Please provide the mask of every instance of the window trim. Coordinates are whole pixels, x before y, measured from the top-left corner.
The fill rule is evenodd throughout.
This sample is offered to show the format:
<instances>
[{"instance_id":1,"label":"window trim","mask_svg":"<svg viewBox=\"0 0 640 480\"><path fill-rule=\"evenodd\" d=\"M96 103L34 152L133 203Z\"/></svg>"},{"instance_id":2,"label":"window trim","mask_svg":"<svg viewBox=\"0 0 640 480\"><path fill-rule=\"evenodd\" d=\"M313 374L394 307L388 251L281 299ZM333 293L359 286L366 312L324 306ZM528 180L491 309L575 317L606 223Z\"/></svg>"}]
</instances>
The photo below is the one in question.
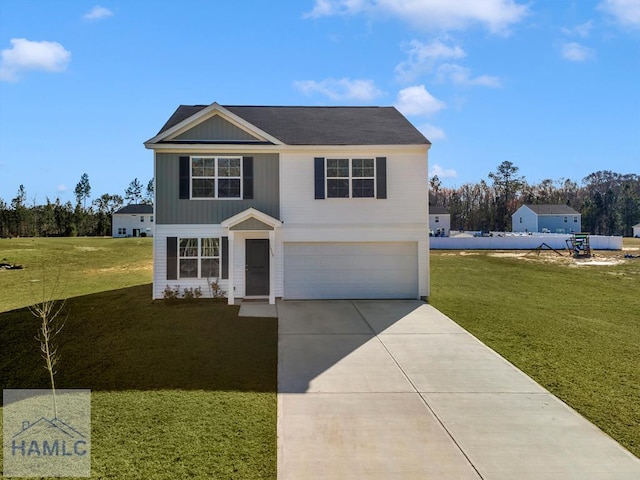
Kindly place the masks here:
<instances>
[{"instance_id":1,"label":"window trim","mask_svg":"<svg viewBox=\"0 0 640 480\"><path fill-rule=\"evenodd\" d=\"M233 155L191 155L189 158L189 199L194 200L243 200L244 196L244 181L243 156ZM234 159L239 161L240 175L239 177L218 177L218 162L220 158L227 159ZM194 178L214 179L214 197L196 197L193 193L193 182ZM238 197L222 197L218 196L219 192L219 186L218 182L220 178L238 179L240 184L239 195ZM193 172L193 159L214 159L214 176L198 176L194 177Z\"/></svg>"},{"instance_id":2,"label":"window trim","mask_svg":"<svg viewBox=\"0 0 640 480\"><path fill-rule=\"evenodd\" d=\"M177 269L177 279L188 279L221 278L222 274L222 238L219 236L214 236L196 237L192 236L190 237L177 237L177 253L176 257ZM202 277L202 259L218 259L218 275L215 277ZM187 260L185 259L196 260L197 262L197 276L189 277L185 277L181 276L181 260ZM181 240L197 239L197 256L182 256L181 251ZM217 240L218 256L203 256L203 239L213 239Z\"/></svg>"},{"instance_id":3,"label":"window trim","mask_svg":"<svg viewBox=\"0 0 640 480\"><path fill-rule=\"evenodd\" d=\"M324 160L324 179L325 197L323 198L336 200L343 199L377 199L377 189L378 185L377 168L377 157L371 157L362 156L358 157L348 157L332 158L326 157ZM349 175L346 177L330 177L328 173L328 164L330 160L348 160L348 169ZM353 160L371 160L373 163L372 167L373 171L373 176L359 177L353 175ZM373 192L372 196L353 196L353 180L371 180L373 183ZM331 180L341 180L348 180L349 194L347 197L338 197L330 195L329 182Z\"/></svg>"}]
</instances>

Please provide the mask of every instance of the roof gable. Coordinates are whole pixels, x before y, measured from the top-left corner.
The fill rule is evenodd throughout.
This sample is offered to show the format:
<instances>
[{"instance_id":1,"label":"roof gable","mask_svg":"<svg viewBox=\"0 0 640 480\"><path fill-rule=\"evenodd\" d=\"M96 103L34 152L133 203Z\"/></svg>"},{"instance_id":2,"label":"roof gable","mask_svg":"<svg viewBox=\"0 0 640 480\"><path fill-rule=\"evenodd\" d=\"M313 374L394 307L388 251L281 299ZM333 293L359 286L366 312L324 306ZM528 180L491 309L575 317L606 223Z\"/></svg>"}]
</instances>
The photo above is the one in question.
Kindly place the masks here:
<instances>
[{"instance_id":1,"label":"roof gable","mask_svg":"<svg viewBox=\"0 0 640 480\"><path fill-rule=\"evenodd\" d=\"M247 132L258 133L257 137L269 140L273 143L283 143L289 145L430 145L429 141L394 107L323 107L289 106L221 106L215 103L209 106L200 105L180 106L162 128L157 136L146 143L167 142L183 134L185 127L192 128L216 111L234 119L234 124L242 124Z\"/></svg>"},{"instance_id":2,"label":"roof gable","mask_svg":"<svg viewBox=\"0 0 640 480\"><path fill-rule=\"evenodd\" d=\"M223 144L236 143L263 143L280 144L279 140L214 102L208 106L180 106L155 137L147 141L145 145L164 143L219 143ZM213 118L217 116L221 118Z\"/></svg>"}]
</instances>

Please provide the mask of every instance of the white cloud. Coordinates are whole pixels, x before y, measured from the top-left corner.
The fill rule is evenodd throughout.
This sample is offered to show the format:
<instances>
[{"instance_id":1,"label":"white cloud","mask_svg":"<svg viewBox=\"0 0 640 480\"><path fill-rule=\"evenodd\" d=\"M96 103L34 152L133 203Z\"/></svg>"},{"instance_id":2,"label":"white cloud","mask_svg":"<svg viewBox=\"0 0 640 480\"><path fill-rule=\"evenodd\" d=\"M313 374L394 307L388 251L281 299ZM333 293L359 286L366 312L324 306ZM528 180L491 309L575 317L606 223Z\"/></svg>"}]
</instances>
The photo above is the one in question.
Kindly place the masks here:
<instances>
[{"instance_id":1,"label":"white cloud","mask_svg":"<svg viewBox=\"0 0 640 480\"><path fill-rule=\"evenodd\" d=\"M52 72L60 72L65 70L71 59L71 53L64 48L60 43L44 41L32 41L22 38L17 39L15 38L10 41L12 46L0 52L0 80L9 81L15 81L19 80L22 73L34 70L40 70Z\"/></svg>"},{"instance_id":2,"label":"white cloud","mask_svg":"<svg viewBox=\"0 0 640 480\"><path fill-rule=\"evenodd\" d=\"M395 71L398 78L404 81L411 81L422 74L430 72L433 68L436 62L447 59L460 59L467 55L459 45L448 45L440 40L435 40L427 44L421 42L417 40L413 40L407 44L407 59L396 66Z\"/></svg>"},{"instance_id":3,"label":"white cloud","mask_svg":"<svg viewBox=\"0 0 640 480\"><path fill-rule=\"evenodd\" d=\"M458 175L456 169L446 169L437 164L433 164L429 170L429 177L437 176L441 179L446 178L457 178Z\"/></svg>"},{"instance_id":4,"label":"white cloud","mask_svg":"<svg viewBox=\"0 0 640 480\"><path fill-rule=\"evenodd\" d=\"M640 28L640 1L636 0L603 0L598 6L599 9L611 15L621 25L633 28Z\"/></svg>"},{"instance_id":5,"label":"white cloud","mask_svg":"<svg viewBox=\"0 0 640 480\"><path fill-rule=\"evenodd\" d=\"M311 95L314 93L319 93L335 101L352 100L366 102L370 101L380 96L383 92L377 88L372 80L341 78L343 79L327 79L320 81L311 80L295 81L293 85L306 95Z\"/></svg>"},{"instance_id":6,"label":"white cloud","mask_svg":"<svg viewBox=\"0 0 640 480\"><path fill-rule=\"evenodd\" d=\"M446 138L446 134L442 128L429 124L424 124L417 128L431 141L443 140Z\"/></svg>"},{"instance_id":7,"label":"white cloud","mask_svg":"<svg viewBox=\"0 0 640 480\"><path fill-rule=\"evenodd\" d=\"M582 24L569 28L562 28L563 33L568 36L576 36L584 38L588 37L593 27L593 22L594 21L590 20Z\"/></svg>"},{"instance_id":8,"label":"white cloud","mask_svg":"<svg viewBox=\"0 0 640 480\"><path fill-rule=\"evenodd\" d=\"M114 15L112 11L104 7L96 5L88 12L82 17L86 20L90 20L91 21L98 20L110 17Z\"/></svg>"},{"instance_id":9,"label":"white cloud","mask_svg":"<svg viewBox=\"0 0 640 480\"><path fill-rule=\"evenodd\" d=\"M397 109L405 115L431 115L438 112L446 107L445 103L437 99L430 94L423 85L418 85L405 88L399 91L395 105Z\"/></svg>"},{"instance_id":10,"label":"white cloud","mask_svg":"<svg viewBox=\"0 0 640 480\"><path fill-rule=\"evenodd\" d=\"M67 186L63 184L59 184L58 186L57 184L56 191L58 193L63 193L68 191L69 190Z\"/></svg>"},{"instance_id":11,"label":"white cloud","mask_svg":"<svg viewBox=\"0 0 640 480\"><path fill-rule=\"evenodd\" d=\"M495 33L507 31L508 27L522 20L528 14L528 6L518 3L514 0L361 0L316 0L314 9L305 16L313 18L336 15L349 15L366 14L384 17L392 16L407 22L420 29L430 31L434 29L447 30L459 30L478 24L482 25Z\"/></svg>"},{"instance_id":12,"label":"white cloud","mask_svg":"<svg viewBox=\"0 0 640 480\"><path fill-rule=\"evenodd\" d=\"M562 45L561 54L564 59L575 62L581 62L586 61L592 59L595 55L595 51L592 49L579 44L575 42L569 42Z\"/></svg>"},{"instance_id":13,"label":"white cloud","mask_svg":"<svg viewBox=\"0 0 640 480\"><path fill-rule=\"evenodd\" d=\"M451 81L454 85L463 86L480 86L496 88L501 87L501 82L499 78L495 76L483 75L471 78L471 74L470 69L456 64L443 64L438 69L438 79L441 81Z\"/></svg>"}]
</instances>

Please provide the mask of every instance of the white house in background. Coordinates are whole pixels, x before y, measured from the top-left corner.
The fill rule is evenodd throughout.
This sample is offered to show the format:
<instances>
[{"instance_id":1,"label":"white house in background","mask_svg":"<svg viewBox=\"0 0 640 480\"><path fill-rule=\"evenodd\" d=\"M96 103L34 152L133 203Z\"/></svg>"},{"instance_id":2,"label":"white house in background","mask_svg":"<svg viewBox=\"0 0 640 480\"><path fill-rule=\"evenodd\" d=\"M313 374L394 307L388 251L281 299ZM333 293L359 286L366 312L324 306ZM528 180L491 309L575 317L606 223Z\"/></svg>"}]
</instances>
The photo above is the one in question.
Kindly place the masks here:
<instances>
[{"instance_id":1,"label":"white house in background","mask_svg":"<svg viewBox=\"0 0 640 480\"><path fill-rule=\"evenodd\" d=\"M512 217L512 232L519 232L558 233L564 234L577 232L581 232L581 214L567 205L524 205L515 211Z\"/></svg>"},{"instance_id":2,"label":"white house in background","mask_svg":"<svg viewBox=\"0 0 640 480\"><path fill-rule=\"evenodd\" d=\"M448 237L450 232L451 217L446 207L438 206L429 206L429 236L441 236Z\"/></svg>"},{"instance_id":3,"label":"white house in background","mask_svg":"<svg viewBox=\"0 0 640 480\"><path fill-rule=\"evenodd\" d=\"M632 227L633 229L633 237L640 238L640 222Z\"/></svg>"},{"instance_id":4,"label":"white house in background","mask_svg":"<svg viewBox=\"0 0 640 480\"><path fill-rule=\"evenodd\" d=\"M154 210L152 205L140 204L132 204L124 207L115 212L112 217L112 237L152 237L154 234Z\"/></svg>"},{"instance_id":5,"label":"white house in background","mask_svg":"<svg viewBox=\"0 0 640 480\"><path fill-rule=\"evenodd\" d=\"M205 297L209 292L208 283L216 279L232 304L238 298L299 299L366 298L426 298L429 294L429 260L427 224L427 153L431 143L393 107L330 107L222 106L216 103L209 105L180 106L155 136L144 144L154 151L155 205L156 225L154 241L154 298L162 298L165 287L200 288Z\"/></svg>"}]
</instances>

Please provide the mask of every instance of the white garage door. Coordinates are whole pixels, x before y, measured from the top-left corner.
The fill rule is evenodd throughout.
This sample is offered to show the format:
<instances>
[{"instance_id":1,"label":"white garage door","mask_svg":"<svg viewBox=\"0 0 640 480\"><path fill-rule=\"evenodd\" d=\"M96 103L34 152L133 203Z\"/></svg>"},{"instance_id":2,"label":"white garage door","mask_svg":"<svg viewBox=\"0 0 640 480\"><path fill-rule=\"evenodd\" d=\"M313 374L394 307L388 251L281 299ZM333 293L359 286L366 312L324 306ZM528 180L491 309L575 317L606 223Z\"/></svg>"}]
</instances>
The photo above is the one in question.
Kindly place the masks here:
<instances>
[{"instance_id":1,"label":"white garage door","mask_svg":"<svg viewBox=\"0 0 640 480\"><path fill-rule=\"evenodd\" d=\"M417 243L296 243L284 243L284 299L363 299L386 298L418 298L418 274Z\"/></svg>"}]
</instances>

